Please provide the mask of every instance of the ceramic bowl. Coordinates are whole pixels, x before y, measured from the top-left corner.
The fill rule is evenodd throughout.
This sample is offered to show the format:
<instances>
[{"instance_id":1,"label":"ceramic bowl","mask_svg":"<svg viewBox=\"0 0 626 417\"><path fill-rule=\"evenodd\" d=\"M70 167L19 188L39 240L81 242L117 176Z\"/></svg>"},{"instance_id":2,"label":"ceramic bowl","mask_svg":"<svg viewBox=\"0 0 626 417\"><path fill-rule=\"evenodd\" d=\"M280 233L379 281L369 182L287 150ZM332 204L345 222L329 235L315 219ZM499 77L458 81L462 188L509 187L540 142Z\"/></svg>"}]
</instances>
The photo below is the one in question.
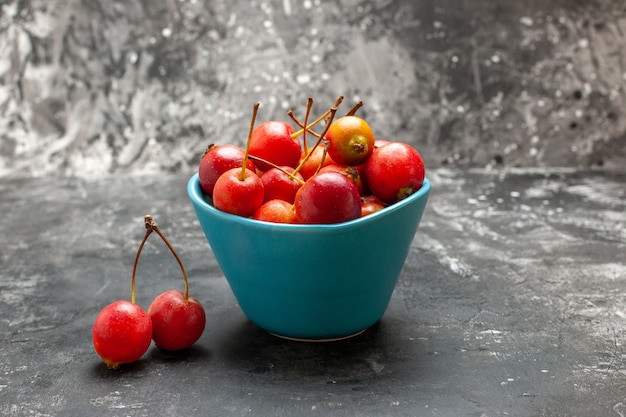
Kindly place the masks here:
<instances>
[{"instance_id":1,"label":"ceramic bowl","mask_svg":"<svg viewBox=\"0 0 626 417\"><path fill-rule=\"evenodd\" d=\"M201 191L197 174L190 178L187 190L198 219L214 255L226 278L241 309L249 320L270 333L283 337L304 340L329 340L345 338L360 333L378 321L385 313L426 205L431 186L427 178L420 190L405 199L378 212L356 220L337 224L309 225L293 225L262 222L222 212L213 207L210 199Z\"/></svg>"}]
</instances>

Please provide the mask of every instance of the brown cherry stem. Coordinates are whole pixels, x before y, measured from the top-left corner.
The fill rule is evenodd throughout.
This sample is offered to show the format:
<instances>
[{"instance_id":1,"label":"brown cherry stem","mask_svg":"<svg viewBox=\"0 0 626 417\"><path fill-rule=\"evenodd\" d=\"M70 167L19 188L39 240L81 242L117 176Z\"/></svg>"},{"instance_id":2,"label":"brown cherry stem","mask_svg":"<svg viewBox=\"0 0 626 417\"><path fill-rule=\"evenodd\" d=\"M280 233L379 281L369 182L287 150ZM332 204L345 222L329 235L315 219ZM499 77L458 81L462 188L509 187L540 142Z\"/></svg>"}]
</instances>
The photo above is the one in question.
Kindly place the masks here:
<instances>
[{"instance_id":1,"label":"brown cherry stem","mask_svg":"<svg viewBox=\"0 0 626 417\"><path fill-rule=\"evenodd\" d=\"M305 129L309 129L328 117L331 113L332 107L336 110L343 100L343 96L339 96L333 106L312 122L301 129L291 134L292 137L294 138L298 136L303 133Z\"/></svg>"},{"instance_id":2,"label":"brown cherry stem","mask_svg":"<svg viewBox=\"0 0 626 417\"><path fill-rule=\"evenodd\" d=\"M293 115L292 111L290 115L295 122L299 125L304 128L304 130L302 134L303 146L303 150L305 154L306 154L308 150L307 139L306 137L308 129L307 129L303 127L308 125L308 120L313 104L313 98L309 97L307 101L307 105L305 115L304 122L303 126Z\"/></svg>"},{"instance_id":3,"label":"brown cherry stem","mask_svg":"<svg viewBox=\"0 0 626 417\"><path fill-rule=\"evenodd\" d=\"M239 176L239 180L242 181L245 179L245 173L249 155L249 151L251 140L252 133L254 129L255 122L259 106L259 102L255 102L253 108L253 112L250 124L248 136L246 146L243 163L241 172Z\"/></svg>"},{"instance_id":4,"label":"brown cherry stem","mask_svg":"<svg viewBox=\"0 0 626 417\"><path fill-rule=\"evenodd\" d=\"M308 125L308 121L311 111L313 104L313 98L309 96L307 103L306 111L305 113L304 126ZM303 148L305 153L308 152L308 147L306 139L307 129L305 129L303 133Z\"/></svg>"},{"instance_id":5,"label":"brown cherry stem","mask_svg":"<svg viewBox=\"0 0 626 417\"><path fill-rule=\"evenodd\" d=\"M329 142L327 140L324 145L322 159L321 157L320 163L317 168L315 172L315 174L319 173L319 172L324 165L324 162L327 155L329 146Z\"/></svg>"},{"instance_id":6,"label":"brown cherry stem","mask_svg":"<svg viewBox=\"0 0 626 417\"><path fill-rule=\"evenodd\" d=\"M319 136L312 131L310 129L323 120L328 116L329 112L328 110L315 120L309 124L304 129L304 125L300 122L296 120L291 110L290 109L287 113L302 129L298 130L291 134L291 137L294 138L302 134L307 130L314 134L317 136Z\"/></svg>"},{"instance_id":7,"label":"brown cherry stem","mask_svg":"<svg viewBox=\"0 0 626 417\"><path fill-rule=\"evenodd\" d=\"M331 125L337 110L337 106L333 106L332 108L327 111L328 115L328 119L323 132L319 135L318 139L313 147L309 151L301 161L299 165L295 168L294 173L296 173L300 171L302 167L308 160L316 149L324 139L325 136ZM322 164L320 164L319 169Z\"/></svg>"},{"instance_id":8,"label":"brown cherry stem","mask_svg":"<svg viewBox=\"0 0 626 417\"><path fill-rule=\"evenodd\" d=\"M308 150L306 143L305 136L307 132L312 134L319 139L320 135L311 129L315 123L312 123L306 126L306 120L305 123L298 120L290 109L287 114L298 126L302 128L299 132L301 132L303 136L304 149L305 155ZM330 111L324 113L326 118Z\"/></svg>"},{"instance_id":9,"label":"brown cherry stem","mask_svg":"<svg viewBox=\"0 0 626 417\"><path fill-rule=\"evenodd\" d=\"M146 215L144 219L146 227L152 231L156 232L161 238L177 261L181 270L183 277L185 290L183 295L186 301L189 297L189 287L187 275L182 262L180 258L168 240L158 227L150 215ZM146 232L146 237L150 233Z\"/></svg>"},{"instance_id":10,"label":"brown cherry stem","mask_svg":"<svg viewBox=\"0 0 626 417\"><path fill-rule=\"evenodd\" d=\"M205 155L217 145L213 144L209 144L205 150L205 151L203 155L203 156Z\"/></svg>"},{"instance_id":11,"label":"brown cherry stem","mask_svg":"<svg viewBox=\"0 0 626 417\"><path fill-rule=\"evenodd\" d=\"M272 167L277 169L289 177L289 178L302 184L304 184L304 181L297 177L293 174L287 171L280 166L279 166L274 163L263 158L252 155L249 155L249 158L255 161L263 162L263 163L267 164Z\"/></svg>"},{"instance_id":12,"label":"brown cherry stem","mask_svg":"<svg viewBox=\"0 0 626 417\"><path fill-rule=\"evenodd\" d=\"M357 110L363 106L363 102L361 101L360 101L354 105L346 114L346 116L354 116Z\"/></svg>"},{"instance_id":13,"label":"brown cherry stem","mask_svg":"<svg viewBox=\"0 0 626 417\"><path fill-rule=\"evenodd\" d=\"M135 257L132 271L131 286L131 301L134 305L136 302L136 293L135 288L136 278L136 274L138 263L139 258L143 248L149 236L153 232L152 228L148 224L146 219L145 221L146 231L142 240L139 246ZM145 220L148 216L145 216Z\"/></svg>"}]
</instances>

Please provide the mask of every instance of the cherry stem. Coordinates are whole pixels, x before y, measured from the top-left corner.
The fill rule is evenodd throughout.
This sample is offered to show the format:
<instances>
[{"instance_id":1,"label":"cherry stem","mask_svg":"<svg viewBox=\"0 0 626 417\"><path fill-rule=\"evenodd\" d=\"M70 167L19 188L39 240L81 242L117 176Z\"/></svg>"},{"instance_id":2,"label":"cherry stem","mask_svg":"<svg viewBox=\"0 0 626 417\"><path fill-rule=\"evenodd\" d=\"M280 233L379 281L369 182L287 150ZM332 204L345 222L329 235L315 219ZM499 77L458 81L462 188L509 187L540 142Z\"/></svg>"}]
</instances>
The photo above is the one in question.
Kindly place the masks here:
<instances>
[{"instance_id":1,"label":"cherry stem","mask_svg":"<svg viewBox=\"0 0 626 417\"><path fill-rule=\"evenodd\" d=\"M287 113L302 129L299 130L291 134L291 137L294 138L302 134L307 130L316 135L317 136L318 135L314 132L310 130L310 129L323 120L328 116L329 112L329 110L328 110L315 120L309 124L305 128L303 124L296 119L291 110L290 109Z\"/></svg>"},{"instance_id":2,"label":"cherry stem","mask_svg":"<svg viewBox=\"0 0 626 417\"><path fill-rule=\"evenodd\" d=\"M205 150L205 151L203 155L203 156L205 155L217 145L213 144L209 144Z\"/></svg>"},{"instance_id":3,"label":"cherry stem","mask_svg":"<svg viewBox=\"0 0 626 417\"><path fill-rule=\"evenodd\" d=\"M327 140L324 145L322 157L318 166L315 172L315 174L319 173L319 172L324 165L324 162L327 155L329 146L329 142Z\"/></svg>"},{"instance_id":4,"label":"cherry stem","mask_svg":"<svg viewBox=\"0 0 626 417\"><path fill-rule=\"evenodd\" d=\"M252 133L254 129L255 122L259 106L259 102L255 102L253 108L253 112L250 124L248 136L246 146L243 163L241 172L239 176L239 181L244 181L245 177L246 168L248 160L249 154L249 150L251 141Z\"/></svg>"},{"instance_id":5,"label":"cherry stem","mask_svg":"<svg viewBox=\"0 0 626 417\"><path fill-rule=\"evenodd\" d=\"M334 104L330 109L325 112L311 123L304 128L304 127L300 130L293 133L290 135L294 138L298 136L303 133L305 129L309 129L311 128L329 116L333 108L335 108L335 112L336 110L343 100L343 96L339 96ZM301 124L298 125L302 126Z\"/></svg>"},{"instance_id":6,"label":"cherry stem","mask_svg":"<svg viewBox=\"0 0 626 417\"><path fill-rule=\"evenodd\" d=\"M312 134L319 139L320 135L311 129L315 123L315 122L311 124L307 125L297 119L290 109L287 114L298 126L302 128L299 132L301 132L303 136L304 149L305 155L308 150L306 142L305 136L307 132ZM325 117L329 115L330 110L324 113Z\"/></svg>"},{"instance_id":7,"label":"cherry stem","mask_svg":"<svg viewBox=\"0 0 626 417\"><path fill-rule=\"evenodd\" d=\"M360 101L354 105L346 114L346 116L354 116L357 110L363 106L363 102L361 101Z\"/></svg>"},{"instance_id":8,"label":"cherry stem","mask_svg":"<svg viewBox=\"0 0 626 417\"><path fill-rule=\"evenodd\" d=\"M274 163L263 158L251 155L249 155L249 158L256 161L262 162L269 165L270 166L277 169L283 173L287 176L292 180L296 181L304 185L304 181L299 178L292 173L289 172Z\"/></svg>"},{"instance_id":9,"label":"cherry stem","mask_svg":"<svg viewBox=\"0 0 626 417\"><path fill-rule=\"evenodd\" d=\"M151 215L146 215L144 219L146 228L157 233L161 238L177 261L181 270L183 277L185 290L183 295L186 301L189 297L189 287L187 275L182 262L180 258L168 240L158 227ZM150 233L146 232L146 237Z\"/></svg>"},{"instance_id":10,"label":"cherry stem","mask_svg":"<svg viewBox=\"0 0 626 417\"><path fill-rule=\"evenodd\" d=\"M313 98L309 97L307 101L307 105L305 115L304 121L304 125L305 127L308 123L308 119L313 105ZM305 153L305 155L308 150L307 145L306 135L307 133L307 129L304 129L303 136L303 149Z\"/></svg>"},{"instance_id":11,"label":"cherry stem","mask_svg":"<svg viewBox=\"0 0 626 417\"><path fill-rule=\"evenodd\" d=\"M146 232L140 244L135 257L132 271L131 286L131 300L132 304L136 304L136 293L135 288L136 278L136 274L139 258L143 248L149 236L153 231L146 222Z\"/></svg>"},{"instance_id":12,"label":"cherry stem","mask_svg":"<svg viewBox=\"0 0 626 417\"><path fill-rule=\"evenodd\" d=\"M331 125L337 110L337 104L327 111L328 115L328 120L323 131L319 136L315 144L309 151L301 161L299 165L295 168L294 173L296 173L300 171L302 167L308 160L316 149L324 139L325 136ZM322 163L318 166L318 170L323 165L323 161L325 158L325 154L323 160L322 158Z\"/></svg>"}]
</instances>

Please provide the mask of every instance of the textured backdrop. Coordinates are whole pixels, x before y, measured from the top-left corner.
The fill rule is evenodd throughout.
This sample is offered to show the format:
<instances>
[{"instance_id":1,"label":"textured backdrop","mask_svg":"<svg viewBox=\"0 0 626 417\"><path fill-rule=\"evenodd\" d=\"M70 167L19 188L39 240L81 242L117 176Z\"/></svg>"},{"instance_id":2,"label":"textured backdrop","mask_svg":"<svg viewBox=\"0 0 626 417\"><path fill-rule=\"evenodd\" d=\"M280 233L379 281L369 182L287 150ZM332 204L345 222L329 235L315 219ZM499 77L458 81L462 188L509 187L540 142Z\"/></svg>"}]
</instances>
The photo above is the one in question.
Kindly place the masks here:
<instances>
[{"instance_id":1,"label":"textured backdrop","mask_svg":"<svg viewBox=\"0 0 626 417\"><path fill-rule=\"evenodd\" d=\"M253 101L262 102L258 120L284 117L288 108L302 116L308 95L314 97L318 113L343 94L346 108L360 99L366 104L360 114L368 119L378 137L411 142L422 152L429 167L550 166L623 168L626 157L626 3L612 0L507 1L503 0L377 0L305 1L193 0L2 0L0 11L0 176L103 175L122 173L192 173L208 143L245 142Z\"/></svg>"}]
</instances>

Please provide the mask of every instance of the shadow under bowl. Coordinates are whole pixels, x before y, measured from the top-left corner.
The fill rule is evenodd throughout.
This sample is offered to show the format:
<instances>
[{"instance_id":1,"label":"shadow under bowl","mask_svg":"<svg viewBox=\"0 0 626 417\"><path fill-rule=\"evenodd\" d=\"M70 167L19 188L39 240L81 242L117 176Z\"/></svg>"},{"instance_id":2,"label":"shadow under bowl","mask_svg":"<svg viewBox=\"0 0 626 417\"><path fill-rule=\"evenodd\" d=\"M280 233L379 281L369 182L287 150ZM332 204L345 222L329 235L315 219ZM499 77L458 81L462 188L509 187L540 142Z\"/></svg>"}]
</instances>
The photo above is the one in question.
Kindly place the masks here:
<instances>
[{"instance_id":1,"label":"shadow under bowl","mask_svg":"<svg viewBox=\"0 0 626 417\"><path fill-rule=\"evenodd\" d=\"M226 213L213 207L210 198L203 193L196 174L189 179L187 190L198 219L214 255L227 280L242 311L249 320L272 334L291 339L318 341L340 339L361 333L379 320L386 310L425 208L431 186L427 178L417 192L379 212L354 220L338 224L294 225L263 222Z\"/></svg>"}]
</instances>

